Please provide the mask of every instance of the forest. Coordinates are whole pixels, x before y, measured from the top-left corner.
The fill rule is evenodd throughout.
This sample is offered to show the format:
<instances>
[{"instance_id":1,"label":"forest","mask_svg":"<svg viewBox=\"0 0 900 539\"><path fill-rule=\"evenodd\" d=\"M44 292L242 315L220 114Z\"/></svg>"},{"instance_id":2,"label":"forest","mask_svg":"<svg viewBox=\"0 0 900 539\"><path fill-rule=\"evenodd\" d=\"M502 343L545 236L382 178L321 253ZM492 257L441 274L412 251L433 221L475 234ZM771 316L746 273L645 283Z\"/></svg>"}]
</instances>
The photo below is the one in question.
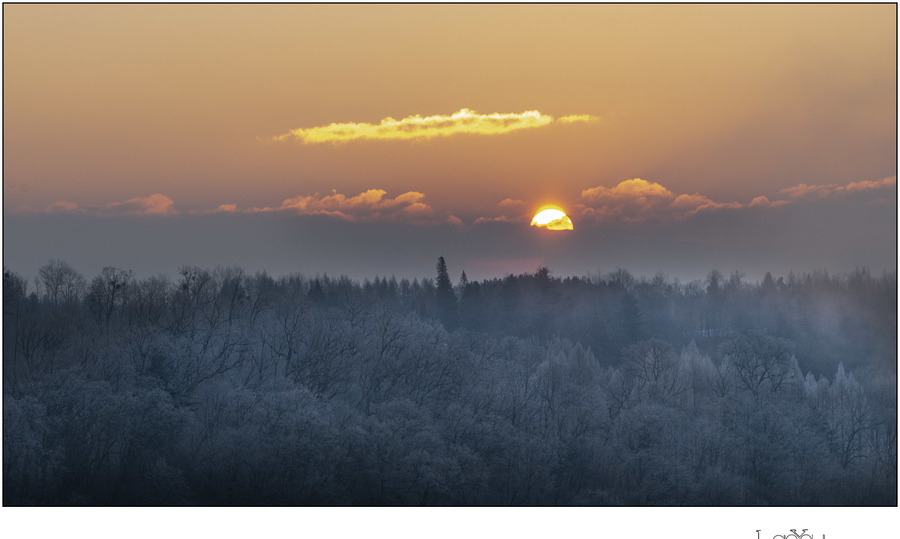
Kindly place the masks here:
<instances>
[{"instance_id":1,"label":"forest","mask_svg":"<svg viewBox=\"0 0 900 539\"><path fill-rule=\"evenodd\" d=\"M438 258L434 276L413 280L378 277L360 283L345 277L249 274L236 267L180 267L175 274L137 279L132 271L108 266L89 280L64 261L50 260L34 277L3 270L3 505L492 505L782 505L897 505L897 273L874 276L865 267L841 276L820 272L765 277L760 283L715 271L687 284L663 275L637 278L625 270L585 277L557 277L548 269L474 282L462 272L454 285L445 259Z\"/></svg>"}]
</instances>

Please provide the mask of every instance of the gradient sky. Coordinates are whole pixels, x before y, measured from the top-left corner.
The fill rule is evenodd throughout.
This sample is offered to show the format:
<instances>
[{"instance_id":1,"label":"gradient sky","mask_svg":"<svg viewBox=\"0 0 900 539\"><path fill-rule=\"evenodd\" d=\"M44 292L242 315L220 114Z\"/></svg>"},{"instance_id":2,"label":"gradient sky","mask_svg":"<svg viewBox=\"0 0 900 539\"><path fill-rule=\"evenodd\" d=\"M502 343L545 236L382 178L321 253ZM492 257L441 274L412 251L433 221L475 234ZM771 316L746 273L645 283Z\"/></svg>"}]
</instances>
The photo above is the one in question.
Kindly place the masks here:
<instances>
[{"instance_id":1,"label":"gradient sky","mask_svg":"<svg viewBox=\"0 0 900 539\"><path fill-rule=\"evenodd\" d=\"M646 276L658 271L685 279L700 278L713 268L760 278L763 271L847 271L864 264L877 272L896 270L896 5L4 5L4 265L31 276L50 258L65 259L90 276L106 265L173 275L180 264L232 264L273 273L433 276L436 256L445 255L454 281L462 269L477 280L549 266L556 275L589 275L621 267ZM550 203L565 210L575 224L572 233L529 229L535 211Z\"/></svg>"}]
</instances>

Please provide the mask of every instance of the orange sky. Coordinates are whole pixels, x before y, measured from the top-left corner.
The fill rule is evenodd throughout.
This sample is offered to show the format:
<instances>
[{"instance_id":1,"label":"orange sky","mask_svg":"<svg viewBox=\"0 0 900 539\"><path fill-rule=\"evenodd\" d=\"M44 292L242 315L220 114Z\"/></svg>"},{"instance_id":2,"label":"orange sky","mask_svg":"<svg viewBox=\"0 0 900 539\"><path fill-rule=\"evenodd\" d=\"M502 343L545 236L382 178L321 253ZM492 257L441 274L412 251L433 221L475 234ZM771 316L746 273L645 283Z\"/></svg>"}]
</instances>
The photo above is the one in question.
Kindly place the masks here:
<instances>
[{"instance_id":1,"label":"orange sky","mask_svg":"<svg viewBox=\"0 0 900 539\"><path fill-rule=\"evenodd\" d=\"M802 183L846 183L892 176L895 151L895 7L891 5L681 6L326 5L188 5L5 5L5 209L40 208L60 200L95 206L161 192L183 210L277 205L287 198L337 191L350 197L377 187L394 196L414 190L450 213L491 213L505 197L536 206L548 200L571 207L583 190L640 177L683 192L742 202ZM488 136L460 135L425 141L365 141L319 146L264 141L292 130L348 122L377 123L387 117L450 115L464 107L485 114L536 111L555 117L584 113L600 120Z\"/></svg>"},{"instance_id":2,"label":"orange sky","mask_svg":"<svg viewBox=\"0 0 900 539\"><path fill-rule=\"evenodd\" d=\"M56 213L170 216L230 212L286 212L323 214L351 221L467 226L494 220L527 224L536 209L549 204L566 209L578 227L654 221L686 222L703 213L789 207L801 200L839 199L854 184L877 200L893 200L896 192L896 6L888 5L8 5L4 5L4 212L10 214Z\"/></svg>"}]
</instances>

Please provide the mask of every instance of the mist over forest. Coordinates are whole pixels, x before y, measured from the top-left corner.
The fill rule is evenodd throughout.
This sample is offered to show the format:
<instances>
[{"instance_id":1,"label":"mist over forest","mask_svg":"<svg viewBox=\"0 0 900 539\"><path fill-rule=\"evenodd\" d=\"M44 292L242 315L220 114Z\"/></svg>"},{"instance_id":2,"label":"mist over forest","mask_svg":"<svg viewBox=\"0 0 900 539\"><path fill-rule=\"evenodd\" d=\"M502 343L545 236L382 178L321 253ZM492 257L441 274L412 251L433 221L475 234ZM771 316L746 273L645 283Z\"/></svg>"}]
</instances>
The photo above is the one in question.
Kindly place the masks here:
<instances>
[{"instance_id":1,"label":"mist over forest","mask_svg":"<svg viewBox=\"0 0 900 539\"><path fill-rule=\"evenodd\" d=\"M766 276L758 282L712 270L702 279L684 283L664 275L636 276L623 269L594 277L560 277L544 266L531 273L474 281L441 256L432 276L412 280L378 277L360 282L344 277L250 274L236 267L180 267L175 274L137 279L130 270L107 266L95 276L83 276L65 261L51 260L32 276L3 269L3 504L10 505L897 505L897 272L874 275L864 268L845 274L811 273Z\"/></svg>"}]
</instances>

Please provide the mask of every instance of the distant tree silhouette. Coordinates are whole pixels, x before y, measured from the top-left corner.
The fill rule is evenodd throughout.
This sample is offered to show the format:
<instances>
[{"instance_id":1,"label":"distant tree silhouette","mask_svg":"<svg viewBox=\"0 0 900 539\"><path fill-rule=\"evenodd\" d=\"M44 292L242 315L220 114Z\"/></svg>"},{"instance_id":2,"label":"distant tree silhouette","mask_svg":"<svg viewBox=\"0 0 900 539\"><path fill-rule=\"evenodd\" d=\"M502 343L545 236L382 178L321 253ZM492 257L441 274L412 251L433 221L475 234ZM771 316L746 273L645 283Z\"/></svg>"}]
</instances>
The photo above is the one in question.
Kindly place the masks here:
<instances>
[{"instance_id":1,"label":"distant tree silhouette","mask_svg":"<svg viewBox=\"0 0 900 539\"><path fill-rule=\"evenodd\" d=\"M450 280L449 275L444 257L440 255L436 267L437 272L436 289L436 300L438 317L449 330L456 326L457 318L457 303L452 284Z\"/></svg>"},{"instance_id":2,"label":"distant tree silhouette","mask_svg":"<svg viewBox=\"0 0 900 539\"><path fill-rule=\"evenodd\" d=\"M771 295L777 291L777 287L774 278L770 272L766 272L761 286L762 293L765 295Z\"/></svg>"},{"instance_id":3,"label":"distant tree silhouette","mask_svg":"<svg viewBox=\"0 0 900 539\"><path fill-rule=\"evenodd\" d=\"M67 263L60 260L52 259L39 269L38 283L41 287L43 295L53 306L64 303L69 304L80 300L86 286L86 281L78 272Z\"/></svg>"},{"instance_id":4,"label":"distant tree silhouette","mask_svg":"<svg viewBox=\"0 0 900 539\"><path fill-rule=\"evenodd\" d=\"M452 290L452 285L449 276L446 263L444 257L440 256L436 265L437 275L436 285L439 291L443 291Z\"/></svg>"},{"instance_id":5,"label":"distant tree silhouette","mask_svg":"<svg viewBox=\"0 0 900 539\"><path fill-rule=\"evenodd\" d=\"M108 323L113 314L114 309L124 303L127 291L126 289L133 280L133 272L107 266L102 269L101 273L92 280L88 297L90 305L98 322Z\"/></svg>"}]
</instances>

